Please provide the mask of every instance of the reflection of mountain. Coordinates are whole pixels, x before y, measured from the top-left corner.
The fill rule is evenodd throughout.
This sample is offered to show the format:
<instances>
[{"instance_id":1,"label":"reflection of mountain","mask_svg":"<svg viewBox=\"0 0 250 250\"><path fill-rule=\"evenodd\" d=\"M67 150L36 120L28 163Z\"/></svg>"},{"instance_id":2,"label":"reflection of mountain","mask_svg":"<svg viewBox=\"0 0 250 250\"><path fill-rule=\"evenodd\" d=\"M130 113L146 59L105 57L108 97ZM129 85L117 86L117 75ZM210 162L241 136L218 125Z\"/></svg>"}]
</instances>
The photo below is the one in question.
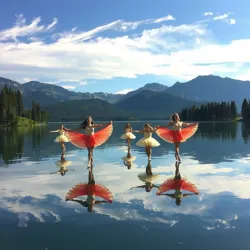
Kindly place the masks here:
<instances>
[{"instance_id":1,"label":"reflection of mountain","mask_svg":"<svg viewBox=\"0 0 250 250\"><path fill-rule=\"evenodd\" d=\"M1 136L0 137L0 159L3 159L4 164L11 164L12 161L19 159L21 159L24 151L24 149L25 129L24 129L16 127L14 128L8 128L1 130L0 131Z\"/></svg>"}]
</instances>

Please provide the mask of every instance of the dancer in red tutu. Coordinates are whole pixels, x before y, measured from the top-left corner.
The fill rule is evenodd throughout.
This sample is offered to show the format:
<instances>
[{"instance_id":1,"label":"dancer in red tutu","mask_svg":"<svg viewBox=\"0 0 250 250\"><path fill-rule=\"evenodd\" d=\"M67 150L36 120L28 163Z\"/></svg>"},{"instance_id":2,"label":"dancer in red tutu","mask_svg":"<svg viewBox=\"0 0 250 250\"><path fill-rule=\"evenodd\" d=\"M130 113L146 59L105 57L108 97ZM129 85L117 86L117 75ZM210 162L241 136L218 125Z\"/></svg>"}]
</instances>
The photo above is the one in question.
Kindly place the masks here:
<instances>
[{"instance_id":1,"label":"dancer in red tutu","mask_svg":"<svg viewBox=\"0 0 250 250\"><path fill-rule=\"evenodd\" d=\"M98 204L105 203L112 203L113 201L113 197L111 192L104 186L100 184L96 184L94 178L92 170L93 170L93 166L91 164L91 167L89 171L88 182L89 183L84 183L78 184L71 189L67 194L65 200L68 201L73 201L78 203L84 207L87 207L88 212L93 212L93 207ZM80 196L87 196L87 197L86 201L75 199L73 199ZM97 196L103 198L104 200L99 201L94 198Z\"/></svg>"},{"instance_id":2,"label":"dancer in red tutu","mask_svg":"<svg viewBox=\"0 0 250 250\"><path fill-rule=\"evenodd\" d=\"M196 186L190 182L185 179L181 177L179 170L179 164L181 163L176 162L176 166L175 177L173 178L168 179L158 188L157 195L163 195L168 196L172 198L176 199L176 204L178 207L181 203L183 197L184 198L191 195L197 195L200 193L199 192ZM171 194L164 194L162 193L166 192L170 190L175 190L175 193ZM182 190L185 190L190 192L194 194L184 194L183 195Z\"/></svg>"},{"instance_id":3,"label":"dancer in red tutu","mask_svg":"<svg viewBox=\"0 0 250 250\"><path fill-rule=\"evenodd\" d=\"M88 150L88 168L93 162L93 150L94 148L103 144L108 140L112 133L113 129L112 120L110 123L104 124L94 124L92 117L87 117L87 119L81 124L80 128L74 129L77 130L84 130L85 134L80 133L69 130L66 131L65 134L71 143L77 147L82 148L87 148ZM94 129L99 127L104 127L104 128L95 133L94 134Z\"/></svg>"},{"instance_id":4,"label":"dancer in red tutu","mask_svg":"<svg viewBox=\"0 0 250 250\"><path fill-rule=\"evenodd\" d=\"M170 143L174 143L175 145L175 155L176 161L182 162L181 161L179 153L179 149L180 143L184 142L188 139L194 135L198 128L198 123L187 123L180 121L179 115L176 113L171 116L171 122L168 123L167 126L156 126L156 132L159 137L164 140ZM173 130L168 129L171 125L173 128ZM185 127L187 127L182 129L183 125Z\"/></svg>"}]
</instances>

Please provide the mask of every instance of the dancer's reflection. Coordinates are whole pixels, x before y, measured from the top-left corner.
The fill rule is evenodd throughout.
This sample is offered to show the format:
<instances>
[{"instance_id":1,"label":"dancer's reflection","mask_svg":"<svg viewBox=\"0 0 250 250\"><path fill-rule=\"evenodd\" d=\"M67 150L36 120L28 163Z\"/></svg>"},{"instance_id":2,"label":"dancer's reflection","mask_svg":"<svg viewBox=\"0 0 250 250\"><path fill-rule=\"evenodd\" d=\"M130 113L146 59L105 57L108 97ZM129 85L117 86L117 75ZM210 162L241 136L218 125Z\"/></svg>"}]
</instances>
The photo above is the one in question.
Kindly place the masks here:
<instances>
[{"instance_id":1,"label":"dancer's reflection","mask_svg":"<svg viewBox=\"0 0 250 250\"><path fill-rule=\"evenodd\" d=\"M49 131L52 133L59 132L60 135L55 138L54 142L57 142L61 144L62 150L62 154L64 154L66 150L65 145L64 143L67 142L69 142L69 140L65 134L65 130L66 131L70 130L66 128L62 125L61 125L59 130Z\"/></svg>"},{"instance_id":2,"label":"dancer's reflection","mask_svg":"<svg viewBox=\"0 0 250 250\"><path fill-rule=\"evenodd\" d=\"M138 178L143 182L146 184L139 186L137 186L130 189L139 188L145 188L146 193L147 192L149 192L153 189L151 188L156 188L160 187L153 184L153 182L160 176L156 174L153 174L152 171L151 160L150 162L149 160L146 169L146 171L147 172L138 174Z\"/></svg>"},{"instance_id":3,"label":"dancer's reflection","mask_svg":"<svg viewBox=\"0 0 250 250\"><path fill-rule=\"evenodd\" d=\"M112 203L113 201L113 197L111 192L104 186L100 184L96 184L94 179L93 170L93 166L92 164L89 170L88 183L80 184L78 184L71 189L67 194L66 197L66 201L73 201L78 203L84 207L87 207L88 212L93 212L93 208L95 204L96 205L103 203ZM85 196L86 194L87 198L86 201L85 201L78 199L73 199L80 196ZM105 200L96 200L95 197L97 196L102 198Z\"/></svg>"},{"instance_id":4,"label":"dancer's reflection","mask_svg":"<svg viewBox=\"0 0 250 250\"><path fill-rule=\"evenodd\" d=\"M76 171L73 169L67 169L67 167L71 165L72 162L65 159L64 154L62 154L61 159L60 161L56 161L55 164L59 167L60 167L59 171L49 173L51 174L55 174L57 173L62 175L60 176L63 176L67 173L65 172L72 171Z\"/></svg>"},{"instance_id":5,"label":"dancer's reflection","mask_svg":"<svg viewBox=\"0 0 250 250\"><path fill-rule=\"evenodd\" d=\"M131 169L133 162L134 161L136 160L136 156L132 156L131 154L130 147L128 149L127 155L123 157L122 158L124 165L127 166L128 169Z\"/></svg>"},{"instance_id":6,"label":"dancer's reflection","mask_svg":"<svg viewBox=\"0 0 250 250\"><path fill-rule=\"evenodd\" d=\"M179 206L183 200L181 199L191 195L197 195L200 193L199 192L196 186L190 182L183 178L182 179L179 169L180 162L176 162L175 168L176 166L175 177L173 178L167 179L158 189L156 194L159 195L164 195L175 199L176 201L176 205ZM175 193L169 194L164 194L162 193L166 192L170 190L175 190ZM182 190L185 190L190 192L194 194L184 194L183 195Z\"/></svg>"},{"instance_id":7,"label":"dancer's reflection","mask_svg":"<svg viewBox=\"0 0 250 250\"><path fill-rule=\"evenodd\" d=\"M124 133L121 137L121 139L125 139L127 142L129 150L130 148L130 143L131 139L135 139L136 137L132 132L132 125L131 127L130 123L127 123L124 130Z\"/></svg>"}]
</instances>

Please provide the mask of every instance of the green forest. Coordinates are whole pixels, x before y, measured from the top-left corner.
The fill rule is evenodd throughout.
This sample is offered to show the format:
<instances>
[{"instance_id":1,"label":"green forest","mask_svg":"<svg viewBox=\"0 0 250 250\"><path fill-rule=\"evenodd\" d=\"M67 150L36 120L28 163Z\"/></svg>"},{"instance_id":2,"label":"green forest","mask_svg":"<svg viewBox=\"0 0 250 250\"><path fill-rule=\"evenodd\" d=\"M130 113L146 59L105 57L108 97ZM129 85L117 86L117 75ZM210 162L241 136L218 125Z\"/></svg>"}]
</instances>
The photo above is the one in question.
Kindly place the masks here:
<instances>
[{"instance_id":1,"label":"green forest","mask_svg":"<svg viewBox=\"0 0 250 250\"><path fill-rule=\"evenodd\" d=\"M186 108L181 110L180 115L182 120L204 121L220 120L234 120L237 116L237 109L236 105L234 101L230 101L232 102L212 102L198 106L193 105L192 107Z\"/></svg>"},{"instance_id":2,"label":"green forest","mask_svg":"<svg viewBox=\"0 0 250 250\"><path fill-rule=\"evenodd\" d=\"M11 88L9 88L6 86L1 90L0 95L0 124L7 125L18 125L19 121L23 121L25 120L20 118L26 118L31 120L35 122L36 123L43 123L48 121L48 112L44 110L41 109L39 104L34 101L32 103L32 109L24 109L23 102L23 98L21 93L20 90L15 91Z\"/></svg>"}]
</instances>

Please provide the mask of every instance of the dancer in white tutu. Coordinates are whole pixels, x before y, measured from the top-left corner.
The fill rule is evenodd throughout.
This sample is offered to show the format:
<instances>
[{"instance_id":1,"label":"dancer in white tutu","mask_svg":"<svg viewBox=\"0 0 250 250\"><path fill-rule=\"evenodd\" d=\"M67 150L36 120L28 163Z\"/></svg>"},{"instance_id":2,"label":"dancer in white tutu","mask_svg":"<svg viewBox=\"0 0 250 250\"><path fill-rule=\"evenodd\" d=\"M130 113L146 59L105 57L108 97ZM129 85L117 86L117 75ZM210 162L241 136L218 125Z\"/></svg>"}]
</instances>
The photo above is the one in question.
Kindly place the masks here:
<instances>
[{"instance_id":1,"label":"dancer in white tutu","mask_svg":"<svg viewBox=\"0 0 250 250\"><path fill-rule=\"evenodd\" d=\"M124 133L121 137L121 139L123 139L127 140L128 148L130 148L130 143L131 139L135 139L136 137L132 132L132 128L130 124L131 123L127 123L124 130Z\"/></svg>"},{"instance_id":2,"label":"dancer in white tutu","mask_svg":"<svg viewBox=\"0 0 250 250\"><path fill-rule=\"evenodd\" d=\"M148 157L149 162L151 159L152 151L152 147L156 147L160 146L160 143L152 137L152 133L156 131L157 130L150 126L150 124L146 123L143 128L143 130L137 130L139 131L134 130L133 132L143 133L144 135L144 137L137 142L136 145L140 147L145 147L145 151Z\"/></svg>"},{"instance_id":3,"label":"dancer in white tutu","mask_svg":"<svg viewBox=\"0 0 250 250\"><path fill-rule=\"evenodd\" d=\"M72 162L65 159L63 154L61 157L61 160L55 162L56 165L60 168L59 171L53 172L49 174L53 174L57 173L62 175L60 176L63 176L67 173L65 172L72 171L76 171L72 169L67 169L67 167L71 165Z\"/></svg>"},{"instance_id":4,"label":"dancer in white tutu","mask_svg":"<svg viewBox=\"0 0 250 250\"><path fill-rule=\"evenodd\" d=\"M130 150L130 148L128 148L128 151L127 156L122 157L123 162L126 167L127 165L127 169L131 169L133 162L134 161L136 160L136 156L132 156Z\"/></svg>"},{"instance_id":5,"label":"dancer in white tutu","mask_svg":"<svg viewBox=\"0 0 250 250\"><path fill-rule=\"evenodd\" d=\"M52 133L58 132L61 134L55 138L54 142L57 142L61 144L62 150L62 154L66 153L65 152L65 147L64 143L67 142L69 142L69 139L66 137L65 132L66 131L70 130L66 128L62 125L61 125L59 130L49 131Z\"/></svg>"},{"instance_id":6,"label":"dancer in white tutu","mask_svg":"<svg viewBox=\"0 0 250 250\"><path fill-rule=\"evenodd\" d=\"M146 172L142 173L140 173L137 175L140 180L146 184L139 186L137 186L130 189L139 188L145 188L146 193L147 192L149 192L153 189L151 188L156 188L160 187L153 184L155 181L159 176L158 174L153 174L152 172L152 168L150 160L146 168Z\"/></svg>"}]
</instances>

